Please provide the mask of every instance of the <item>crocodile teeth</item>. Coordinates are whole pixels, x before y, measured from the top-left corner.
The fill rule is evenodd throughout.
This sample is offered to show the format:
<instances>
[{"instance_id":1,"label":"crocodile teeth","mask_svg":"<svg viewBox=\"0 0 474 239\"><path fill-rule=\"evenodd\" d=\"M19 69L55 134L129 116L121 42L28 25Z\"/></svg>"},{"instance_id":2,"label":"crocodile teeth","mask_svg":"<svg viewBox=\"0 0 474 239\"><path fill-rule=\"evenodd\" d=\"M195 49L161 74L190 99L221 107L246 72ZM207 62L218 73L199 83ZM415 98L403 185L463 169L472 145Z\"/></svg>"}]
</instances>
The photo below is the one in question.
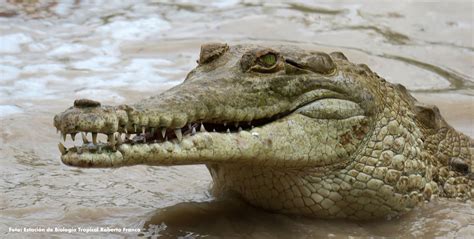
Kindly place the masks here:
<instances>
[{"instance_id":1,"label":"crocodile teeth","mask_svg":"<svg viewBox=\"0 0 474 239\"><path fill-rule=\"evenodd\" d=\"M111 146L115 145L115 139L114 134L109 134L107 135L108 139L108 142L111 143Z\"/></svg>"},{"instance_id":2,"label":"crocodile teeth","mask_svg":"<svg viewBox=\"0 0 474 239\"><path fill-rule=\"evenodd\" d=\"M137 125L135 124L133 125L134 129L135 134L137 131Z\"/></svg>"},{"instance_id":3,"label":"crocodile teeth","mask_svg":"<svg viewBox=\"0 0 474 239\"><path fill-rule=\"evenodd\" d=\"M71 137L72 141L76 141L75 140L76 133L71 133Z\"/></svg>"},{"instance_id":4,"label":"crocodile teeth","mask_svg":"<svg viewBox=\"0 0 474 239\"><path fill-rule=\"evenodd\" d=\"M163 138L165 138L166 132L166 128L162 128L161 130L161 134Z\"/></svg>"},{"instance_id":5,"label":"crocodile teeth","mask_svg":"<svg viewBox=\"0 0 474 239\"><path fill-rule=\"evenodd\" d=\"M66 139L67 134L66 133L62 133L62 138L65 143Z\"/></svg>"},{"instance_id":6,"label":"crocodile teeth","mask_svg":"<svg viewBox=\"0 0 474 239\"><path fill-rule=\"evenodd\" d=\"M224 127L227 126L227 122L225 122L223 123Z\"/></svg>"},{"instance_id":7,"label":"crocodile teeth","mask_svg":"<svg viewBox=\"0 0 474 239\"><path fill-rule=\"evenodd\" d=\"M207 131L202 123L201 122L200 131L201 132L207 132Z\"/></svg>"},{"instance_id":8,"label":"crocodile teeth","mask_svg":"<svg viewBox=\"0 0 474 239\"><path fill-rule=\"evenodd\" d=\"M124 142L123 141L122 138L120 133L119 132L116 136L116 140L119 146L120 145Z\"/></svg>"},{"instance_id":9,"label":"crocodile teeth","mask_svg":"<svg viewBox=\"0 0 474 239\"><path fill-rule=\"evenodd\" d=\"M146 129L143 125L142 130L142 134L145 135Z\"/></svg>"},{"instance_id":10,"label":"crocodile teeth","mask_svg":"<svg viewBox=\"0 0 474 239\"><path fill-rule=\"evenodd\" d=\"M65 147L62 143L59 143L58 146L59 150L61 153L63 155L67 153L67 149Z\"/></svg>"},{"instance_id":11,"label":"crocodile teeth","mask_svg":"<svg viewBox=\"0 0 474 239\"><path fill-rule=\"evenodd\" d=\"M97 133L92 133L92 136L93 144L97 144Z\"/></svg>"},{"instance_id":12,"label":"crocodile teeth","mask_svg":"<svg viewBox=\"0 0 474 239\"><path fill-rule=\"evenodd\" d=\"M196 133L196 128L194 127L192 127L192 130L191 135L197 134Z\"/></svg>"},{"instance_id":13,"label":"crocodile teeth","mask_svg":"<svg viewBox=\"0 0 474 239\"><path fill-rule=\"evenodd\" d=\"M238 130L238 132L242 131L242 127L239 127Z\"/></svg>"},{"instance_id":14,"label":"crocodile teeth","mask_svg":"<svg viewBox=\"0 0 474 239\"><path fill-rule=\"evenodd\" d=\"M128 131L126 127L125 126L124 131L127 135L128 133Z\"/></svg>"},{"instance_id":15,"label":"crocodile teeth","mask_svg":"<svg viewBox=\"0 0 474 239\"><path fill-rule=\"evenodd\" d=\"M231 132L229 128L228 127L226 132L229 133Z\"/></svg>"},{"instance_id":16,"label":"crocodile teeth","mask_svg":"<svg viewBox=\"0 0 474 239\"><path fill-rule=\"evenodd\" d=\"M82 132L81 133L82 139L84 144L88 144L89 142L86 135Z\"/></svg>"},{"instance_id":17,"label":"crocodile teeth","mask_svg":"<svg viewBox=\"0 0 474 239\"><path fill-rule=\"evenodd\" d=\"M182 134L181 129L175 129L175 132L174 130L176 137L177 135L178 141L182 141Z\"/></svg>"}]
</instances>

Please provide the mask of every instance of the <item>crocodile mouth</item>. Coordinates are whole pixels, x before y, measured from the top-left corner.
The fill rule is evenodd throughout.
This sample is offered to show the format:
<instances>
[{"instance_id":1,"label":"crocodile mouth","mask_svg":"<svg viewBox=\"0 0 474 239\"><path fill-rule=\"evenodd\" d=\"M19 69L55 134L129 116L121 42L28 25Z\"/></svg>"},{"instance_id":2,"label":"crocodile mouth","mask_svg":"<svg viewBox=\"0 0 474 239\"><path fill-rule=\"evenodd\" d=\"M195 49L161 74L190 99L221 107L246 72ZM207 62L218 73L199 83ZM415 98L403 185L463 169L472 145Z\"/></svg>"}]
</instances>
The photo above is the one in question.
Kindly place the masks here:
<instances>
[{"instance_id":1,"label":"crocodile mouth","mask_svg":"<svg viewBox=\"0 0 474 239\"><path fill-rule=\"evenodd\" d=\"M180 143L184 138L191 137L197 134L206 133L234 134L243 131L249 132L253 129L276 121L294 112L294 111L279 113L270 117L260 119L256 119L250 122L228 122L224 123L206 122L198 122L188 123L185 127L174 129L166 128L156 129L143 127L140 131L136 126L133 134L124 127L118 132L105 134L101 133L83 131L83 132L71 133L71 138L75 143L76 135L80 133L82 141L82 145L75 145L67 149L61 141L58 145L59 149L62 155L73 153L79 154L86 153L99 154L107 152L114 152L118 150L121 145L161 144L166 142L170 142L176 144ZM67 134L61 132L61 139L66 143ZM92 135L91 139L88 134Z\"/></svg>"},{"instance_id":2,"label":"crocodile mouth","mask_svg":"<svg viewBox=\"0 0 474 239\"><path fill-rule=\"evenodd\" d=\"M139 164L154 165L171 165L245 161L250 163L256 160L254 155L267 155L257 160L264 160L271 158L287 166L294 164L299 167L298 163L302 157L308 157L297 151L292 155L281 153L286 146L288 141L303 145L309 144L314 145L332 143L332 141L324 141L320 135L310 141L307 135L329 129L335 129L338 123L343 126L341 140L345 152L354 150L355 146L368 131L367 113L362 104L345 97L338 97L333 94L322 94L310 101L302 102L279 113L249 121L225 121L221 118L210 118L183 124L180 128L169 127L165 128L141 127L136 124L137 120L130 120L133 114L129 113L128 122L115 120L115 115L120 115L124 113L120 106L113 109L107 107L99 108L71 108L55 118L55 126L61 130L61 138L69 147L71 142L65 142L69 135L74 140L78 134L83 142L67 148L61 141L58 145L62 161L65 165L80 167L119 167ZM326 166L336 163L337 152L327 149L333 153L329 156L325 155L329 160L315 160L310 166L315 167ZM305 130L300 130L309 124L314 124L314 127L309 127ZM294 134L288 133L295 126L297 130ZM116 124L104 123L104 118ZM336 142L327 147L337 147ZM93 112L102 112L103 117Z\"/></svg>"},{"instance_id":3,"label":"crocodile mouth","mask_svg":"<svg viewBox=\"0 0 474 239\"><path fill-rule=\"evenodd\" d=\"M58 147L62 155L71 154L81 154L85 153L94 154L108 153L122 151L120 147L124 145L133 146L170 143L175 144L179 144L185 139L205 133L226 135L235 135L243 131L258 134L252 129L262 127L275 122L291 115L300 114L313 118L325 119L342 120L355 116L363 116L366 112L361 108L359 104L344 97L335 97L333 95L329 97L321 97L315 100L303 103L291 109L266 117L245 122L220 122L216 119L204 120L197 122L191 122L180 128L162 128L140 127L135 124L128 126L117 127L117 131L104 133L91 131L79 131L67 132L61 131L61 138L65 142L69 133L72 140L75 141L76 135L80 133L82 140L82 145L77 145L67 148L60 142ZM92 137L88 137L90 133Z\"/></svg>"}]
</instances>

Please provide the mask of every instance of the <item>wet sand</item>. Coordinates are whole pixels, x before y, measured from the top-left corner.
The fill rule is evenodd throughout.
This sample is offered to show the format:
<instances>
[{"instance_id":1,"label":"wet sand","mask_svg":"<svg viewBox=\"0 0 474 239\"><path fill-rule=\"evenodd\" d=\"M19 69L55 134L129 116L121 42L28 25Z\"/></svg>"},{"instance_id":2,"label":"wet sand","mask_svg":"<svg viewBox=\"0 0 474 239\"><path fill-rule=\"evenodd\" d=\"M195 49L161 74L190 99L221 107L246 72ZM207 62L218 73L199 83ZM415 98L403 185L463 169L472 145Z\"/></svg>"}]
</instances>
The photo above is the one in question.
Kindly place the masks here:
<instances>
[{"instance_id":1,"label":"wet sand","mask_svg":"<svg viewBox=\"0 0 474 239\"><path fill-rule=\"evenodd\" d=\"M66 232L72 228L107 228L149 229L143 235L181 236L215 238L321 238L371 237L474 237L474 203L440 199L399 218L369 222L358 222L339 220L319 220L278 215L262 211L232 200L216 201L207 193L211 180L205 166L154 167L138 166L114 169L78 169L65 166L60 161L57 146L59 139L52 124L53 115L72 105L74 99L87 97L109 104L132 102L158 93L182 81L187 72L194 67L202 42L219 41L230 43L292 44L328 52L335 50L343 51L351 61L365 64L391 82L404 84L421 102L438 105L446 120L457 129L474 138L473 19L473 6L471 2L439 3L377 3L373 2L357 3L346 2L314 4L310 1L259 3L232 1L205 2L197 4L184 2L162 3L116 3L104 5L94 2L64 1L59 4L36 3L32 5L3 2L0 6L0 186L0 235L15 238L33 237L48 238L52 236L75 238L80 236L111 237L134 236L138 233L100 232ZM42 233L28 233L8 232L10 228L65 228L64 232Z\"/></svg>"}]
</instances>

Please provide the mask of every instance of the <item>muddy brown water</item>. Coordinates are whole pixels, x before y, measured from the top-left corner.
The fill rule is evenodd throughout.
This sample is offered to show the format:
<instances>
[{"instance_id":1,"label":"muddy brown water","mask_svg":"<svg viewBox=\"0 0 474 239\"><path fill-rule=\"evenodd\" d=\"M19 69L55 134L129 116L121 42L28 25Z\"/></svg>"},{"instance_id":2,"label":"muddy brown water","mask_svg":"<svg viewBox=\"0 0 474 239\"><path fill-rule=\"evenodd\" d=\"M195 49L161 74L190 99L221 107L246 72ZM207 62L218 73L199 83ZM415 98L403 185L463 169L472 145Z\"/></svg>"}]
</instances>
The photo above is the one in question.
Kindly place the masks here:
<instances>
[{"instance_id":1,"label":"muddy brown water","mask_svg":"<svg viewBox=\"0 0 474 239\"><path fill-rule=\"evenodd\" d=\"M131 237L136 235L194 238L302 238L393 237L413 238L452 237L474 238L474 203L441 199L435 200L401 217L365 222L300 218L263 212L234 200L215 201L208 193L211 180L205 166L154 167L138 166L114 169L82 169L67 167L60 162L57 146L59 138L52 125L53 116L71 105L74 99L87 97L109 104L132 102L158 93L180 82L188 71L195 66L200 44L205 42L293 44L324 51L341 50L354 62L364 63L389 81L404 84L420 101L438 105L447 121L460 131L474 138L473 2L432 3L405 1L395 3L370 1L357 3L340 1L316 4L311 1L233 1L139 1L102 3L94 1L65 1L58 3L35 1L0 1L0 237L22 238ZM23 232L26 230L53 230L53 232ZM148 229L140 235L135 229ZM112 232L96 232L101 228Z\"/></svg>"}]
</instances>

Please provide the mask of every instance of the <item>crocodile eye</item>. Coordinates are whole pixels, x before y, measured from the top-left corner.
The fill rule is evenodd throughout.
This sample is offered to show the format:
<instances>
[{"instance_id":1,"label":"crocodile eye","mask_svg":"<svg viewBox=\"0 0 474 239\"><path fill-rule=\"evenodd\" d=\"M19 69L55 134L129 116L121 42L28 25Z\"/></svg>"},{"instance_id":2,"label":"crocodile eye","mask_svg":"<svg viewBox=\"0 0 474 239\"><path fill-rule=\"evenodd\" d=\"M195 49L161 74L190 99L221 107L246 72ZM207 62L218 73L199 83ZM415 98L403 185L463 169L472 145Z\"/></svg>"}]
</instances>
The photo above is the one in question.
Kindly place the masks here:
<instances>
[{"instance_id":1,"label":"crocodile eye","mask_svg":"<svg viewBox=\"0 0 474 239\"><path fill-rule=\"evenodd\" d=\"M259 57L258 60L259 64L260 64L265 67L271 67L276 64L277 60L277 58L275 54L271 53L268 53L264 55Z\"/></svg>"},{"instance_id":2,"label":"crocodile eye","mask_svg":"<svg viewBox=\"0 0 474 239\"><path fill-rule=\"evenodd\" d=\"M283 60L279 53L271 49L259 49L257 50L249 51L242 56L240 63L241 67L244 72L248 72L250 71L262 73L273 73L278 71L284 68Z\"/></svg>"}]
</instances>

